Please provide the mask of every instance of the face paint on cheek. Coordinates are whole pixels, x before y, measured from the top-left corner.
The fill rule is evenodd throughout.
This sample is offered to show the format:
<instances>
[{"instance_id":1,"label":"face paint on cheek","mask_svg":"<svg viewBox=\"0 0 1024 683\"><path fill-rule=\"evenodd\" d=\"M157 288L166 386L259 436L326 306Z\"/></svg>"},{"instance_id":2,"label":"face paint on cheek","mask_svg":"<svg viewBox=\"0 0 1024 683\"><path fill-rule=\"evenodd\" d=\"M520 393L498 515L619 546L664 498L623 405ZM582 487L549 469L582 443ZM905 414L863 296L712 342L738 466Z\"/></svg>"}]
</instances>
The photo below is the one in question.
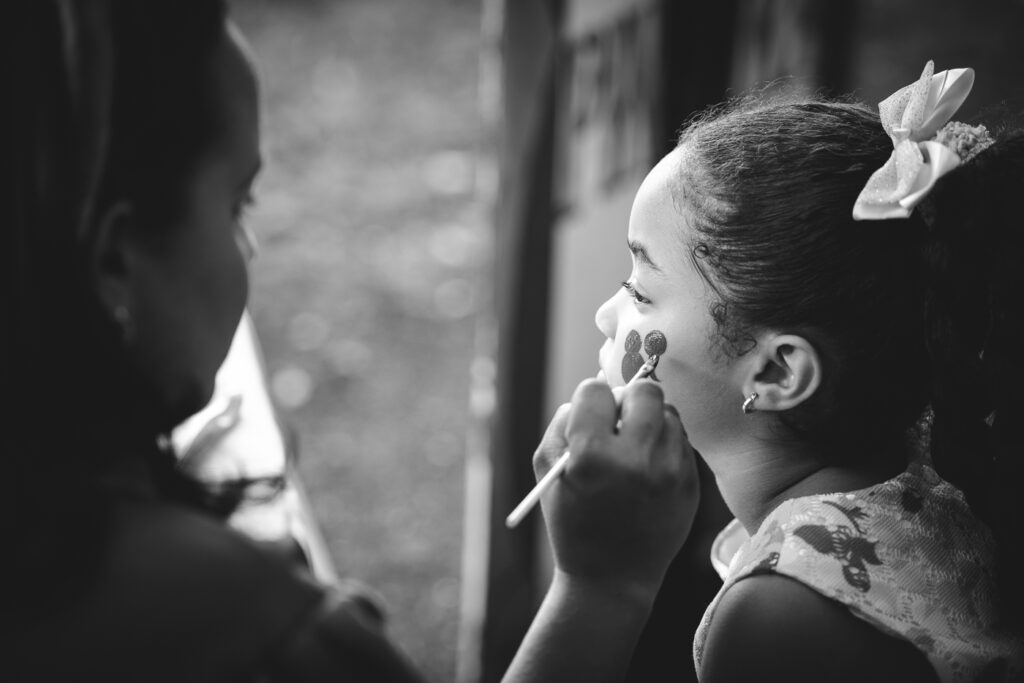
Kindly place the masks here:
<instances>
[{"instance_id":1,"label":"face paint on cheek","mask_svg":"<svg viewBox=\"0 0 1024 683\"><path fill-rule=\"evenodd\" d=\"M631 330L626 337L624 345L626 353L638 353L641 347L641 338L639 334L636 330Z\"/></svg>"},{"instance_id":2,"label":"face paint on cheek","mask_svg":"<svg viewBox=\"0 0 1024 683\"><path fill-rule=\"evenodd\" d=\"M636 330L631 330L628 334L625 340L625 353L622 359L621 366L621 370L623 382L628 382L636 373L645 362L643 356L639 353L641 346L641 338L639 334Z\"/></svg>"},{"instance_id":3,"label":"face paint on cheek","mask_svg":"<svg viewBox=\"0 0 1024 683\"><path fill-rule=\"evenodd\" d=\"M667 339L663 332L659 330L653 330L646 335L644 339L644 350L648 356L658 355L659 357L663 356L667 348ZM656 377L656 372L652 372L650 378L656 381L661 381Z\"/></svg>"},{"instance_id":4,"label":"face paint on cheek","mask_svg":"<svg viewBox=\"0 0 1024 683\"><path fill-rule=\"evenodd\" d=\"M653 355L663 355L667 347L667 340L664 334L659 330L653 330L647 334L644 340L644 350L648 356Z\"/></svg>"}]
</instances>

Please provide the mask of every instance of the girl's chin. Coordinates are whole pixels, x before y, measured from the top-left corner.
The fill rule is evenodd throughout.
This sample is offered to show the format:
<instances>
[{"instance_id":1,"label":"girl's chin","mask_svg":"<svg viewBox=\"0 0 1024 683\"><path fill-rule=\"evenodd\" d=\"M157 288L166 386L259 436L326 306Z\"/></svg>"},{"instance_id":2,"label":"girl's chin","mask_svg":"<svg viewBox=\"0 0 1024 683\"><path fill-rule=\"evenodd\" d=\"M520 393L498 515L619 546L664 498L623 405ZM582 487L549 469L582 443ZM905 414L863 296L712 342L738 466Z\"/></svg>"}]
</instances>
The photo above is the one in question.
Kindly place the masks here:
<instances>
[{"instance_id":1,"label":"girl's chin","mask_svg":"<svg viewBox=\"0 0 1024 683\"><path fill-rule=\"evenodd\" d=\"M596 379L603 382L607 383L607 380L605 374L603 370L599 370L596 376Z\"/></svg>"}]
</instances>

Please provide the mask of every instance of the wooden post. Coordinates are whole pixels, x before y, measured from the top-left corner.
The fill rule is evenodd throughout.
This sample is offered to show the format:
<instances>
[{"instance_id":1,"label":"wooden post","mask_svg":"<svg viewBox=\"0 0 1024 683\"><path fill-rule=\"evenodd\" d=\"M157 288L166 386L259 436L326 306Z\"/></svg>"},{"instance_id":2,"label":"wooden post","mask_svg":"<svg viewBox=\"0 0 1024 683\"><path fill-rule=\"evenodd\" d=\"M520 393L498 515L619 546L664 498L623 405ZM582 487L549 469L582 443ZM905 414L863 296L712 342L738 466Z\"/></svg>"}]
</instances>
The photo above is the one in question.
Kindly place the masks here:
<instances>
[{"instance_id":1,"label":"wooden post","mask_svg":"<svg viewBox=\"0 0 1024 683\"><path fill-rule=\"evenodd\" d=\"M809 91L821 90L830 95L842 94L849 90L854 29L858 6L856 0L831 0L827 3L816 0L747 0L738 6L736 29L736 47L732 80L732 85L740 93L778 79L780 83L788 83L793 76L793 84Z\"/></svg>"},{"instance_id":2,"label":"wooden post","mask_svg":"<svg viewBox=\"0 0 1024 683\"><path fill-rule=\"evenodd\" d=\"M554 214L552 198L553 133L557 37L562 3L558 0L502 0L500 77L503 115L499 137L499 178L495 272L496 281L495 312L499 334L496 346L496 410L491 418L490 441L491 488L485 616L480 641L479 682L500 681L533 617L540 592L534 567L536 562L537 532L535 525L525 523L512 532L504 527L504 518L534 482L531 458L543 427L543 397L547 360L546 349L551 229Z\"/></svg>"}]
</instances>

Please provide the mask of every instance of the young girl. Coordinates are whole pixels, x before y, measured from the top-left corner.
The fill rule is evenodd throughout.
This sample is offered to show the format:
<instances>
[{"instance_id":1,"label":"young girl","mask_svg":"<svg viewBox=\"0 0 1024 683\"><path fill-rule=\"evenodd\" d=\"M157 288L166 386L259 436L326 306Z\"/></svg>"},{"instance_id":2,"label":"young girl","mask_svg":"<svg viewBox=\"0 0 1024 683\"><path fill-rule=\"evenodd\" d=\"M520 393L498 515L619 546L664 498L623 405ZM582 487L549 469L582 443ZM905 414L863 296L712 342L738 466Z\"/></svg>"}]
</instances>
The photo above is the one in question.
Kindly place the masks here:
<instances>
[{"instance_id":1,"label":"young girl","mask_svg":"<svg viewBox=\"0 0 1024 683\"><path fill-rule=\"evenodd\" d=\"M652 170L637 193L626 234L634 268L621 290L598 309L596 323L607 339L601 351L601 370L616 385L653 353L661 354L656 376L681 414L689 439L711 468L736 521L719 537L714 550L725 582L696 633L693 656L701 681L1005 681L1024 676L1020 591L1015 582L1021 551L1019 496L1007 489L1021 481L1021 458L1011 426L1022 406L1024 374L1015 356L1024 350L1019 202L1024 190L1024 131L1005 131L993 138L985 129L948 121L969 91L974 72L961 69L933 76L930 62L920 80L880 104L881 116L858 103L754 97L711 111L686 126L675 149Z\"/></svg>"}]
</instances>

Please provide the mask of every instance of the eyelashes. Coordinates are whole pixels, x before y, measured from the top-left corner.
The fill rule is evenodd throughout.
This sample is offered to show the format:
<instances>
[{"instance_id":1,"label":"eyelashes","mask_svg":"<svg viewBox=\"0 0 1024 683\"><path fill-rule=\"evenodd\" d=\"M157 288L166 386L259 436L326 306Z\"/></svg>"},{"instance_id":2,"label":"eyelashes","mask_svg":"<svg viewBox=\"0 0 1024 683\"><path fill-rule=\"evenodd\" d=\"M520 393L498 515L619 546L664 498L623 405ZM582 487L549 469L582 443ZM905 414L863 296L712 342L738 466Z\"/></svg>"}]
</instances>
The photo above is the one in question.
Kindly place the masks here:
<instances>
[{"instance_id":1,"label":"eyelashes","mask_svg":"<svg viewBox=\"0 0 1024 683\"><path fill-rule=\"evenodd\" d=\"M622 281L621 285L634 300L636 303L643 304L650 304L651 300L638 293L633 283L629 281Z\"/></svg>"}]
</instances>

